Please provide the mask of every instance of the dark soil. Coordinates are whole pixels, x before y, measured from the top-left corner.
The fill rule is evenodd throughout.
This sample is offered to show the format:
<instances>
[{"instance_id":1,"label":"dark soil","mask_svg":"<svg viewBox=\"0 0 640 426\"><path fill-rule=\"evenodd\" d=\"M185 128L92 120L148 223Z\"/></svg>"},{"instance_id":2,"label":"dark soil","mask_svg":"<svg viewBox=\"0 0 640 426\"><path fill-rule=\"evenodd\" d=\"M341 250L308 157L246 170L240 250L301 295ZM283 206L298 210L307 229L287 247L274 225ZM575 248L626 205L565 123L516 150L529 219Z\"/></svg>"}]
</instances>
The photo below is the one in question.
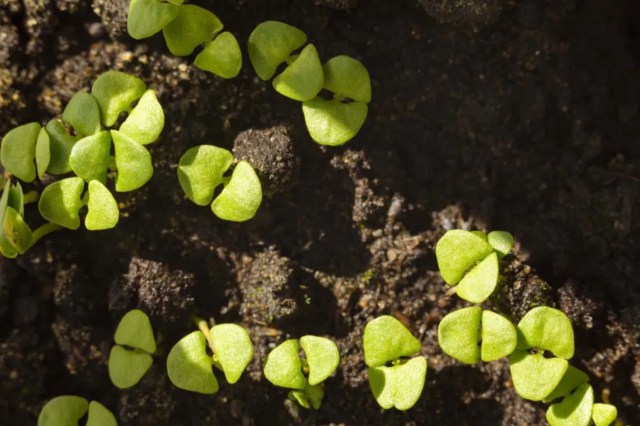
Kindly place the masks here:
<instances>
[{"instance_id":1,"label":"dark soil","mask_svg":"<svg viewBox=\"0 0 640 426\"><path fill-rule=\"evenodd\" d=\"M279 19L304 29L324 59L343 53L359 58L370 71L374 90L369 116L360 134L344 147L330 149L314 144L306 132L299 104L281 97L267 83L257 80L247 58L240 76L227 82L190 66L192 58L172 58L160 35L138 43L126 35L126 0L3 0L0 4L0 134L29 121L45 123L59 113L75 91L86 90L100 73L113 68L136 74L157 91L168 119L161 139L151 147L155 176L141 191L118 195L124 213L116 229L107 232L69 231L50 235L18 260L2 260L0 271L0 425L33 425L44 402L59 394L75 394L99 400L114 411L121 425L272 425L276 424L543 425L546 406L521 400L512 389L506 360L466 367L441 353L436 339L438 320L464 303L445 296L447 290L438 273L433 248L438 238L450 228L508 229L516 236L516 251L503 264L504 284L489 305L517 320L526 310L543 302L563 309L574 322L577 351L571 363L589 373L597 396L608 390L624 424L640 425L640 166L640 6L636 0L393 0L226 0L194 2L213 10L244 45L252 29L262 20ZM226 223L186 200L176 180L177 159L191 146L210 143L233 149L256 163L270 190L256 218L244 224ZM257 349L254 361L237 385L222 384L218 395L202 396L177 390L169 382L163 365L172 342L193 329L191 314L247 326ZM418 404L406 413L380 410L370 392L362 355L362 330L367 321L383 313L397 316L421 339L429 364L426 388ZM321 334L336 340L343 358L337 374L326 382L326 397L319 411L301 409L286 400L286 391L269 385L259 371L268 351L285 338ZM162 339L153 367L136 387L120 392L108 380L106 362L114 328L123 312L135 306L147 311ZM37 223L37 211L29 206L26 220Z\"/></svg>"}]
</instances>

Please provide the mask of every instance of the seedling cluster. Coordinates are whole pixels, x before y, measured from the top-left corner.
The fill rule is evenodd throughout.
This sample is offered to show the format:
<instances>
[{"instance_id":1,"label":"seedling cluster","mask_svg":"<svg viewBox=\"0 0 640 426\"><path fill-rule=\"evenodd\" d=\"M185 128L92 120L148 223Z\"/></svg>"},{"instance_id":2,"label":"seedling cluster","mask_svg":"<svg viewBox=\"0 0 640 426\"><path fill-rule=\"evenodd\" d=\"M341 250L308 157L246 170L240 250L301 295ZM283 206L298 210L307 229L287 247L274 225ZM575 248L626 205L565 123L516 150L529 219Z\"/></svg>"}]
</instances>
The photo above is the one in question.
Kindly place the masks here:
<instances>
[{"instance_id":1,"label":"seedling cluster","mask_svg":"<svg viewBox=\"0 0 640 426\"><path fill-rule=\"evenodd\" d=\"M112 412L99 402L95 401L88 402L85 398L71 395L62 395L54 398L47 402L42 409L38 418L38 426L59 426L78 425L80 420L87 414L86 426L117 426L118 424Z\"/></svg>"}]
</instances>

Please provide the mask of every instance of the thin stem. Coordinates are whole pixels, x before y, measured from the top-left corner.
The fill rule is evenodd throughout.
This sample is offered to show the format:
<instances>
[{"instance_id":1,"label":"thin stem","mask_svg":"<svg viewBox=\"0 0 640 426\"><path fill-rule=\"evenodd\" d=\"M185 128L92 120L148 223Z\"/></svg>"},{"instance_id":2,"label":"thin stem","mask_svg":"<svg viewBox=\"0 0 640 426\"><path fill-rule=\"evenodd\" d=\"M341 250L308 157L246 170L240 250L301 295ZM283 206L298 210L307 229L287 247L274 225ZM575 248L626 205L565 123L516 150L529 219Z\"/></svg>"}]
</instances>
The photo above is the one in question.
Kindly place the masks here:
<instances>
[{"instance_id":1,"label":"thin stem","mask_svg":"<svg viewBox=\"0 0 640 426\"><path fill-rule=\"evenodd\" d=\"M63 227L59 225L52 223L47 223L42 225L33 231L31 240L29 246L25 248L25 251L32 247L33 245L43 237L55 231L63 229Z\"/></svg>"},{"instance_id":2,"label":"thin stem","mask_svg":"<svg viewBox=\"0 0 640 426\"><path fill-rule=\"evenodd\" d=\"M191 318L194 323L198 328L205 336L209 347L215 356L215 351L213 343L211 339L210 333L210 329L209 325L206 320L198 316L192 315Z\"/></svg>"},{"instance_id":3,"label":"thin stem","mask_svg":"<svg viewBox=\"0 0 640 426\"><path fill-rule=\"evenodd\" d=\"M40 199L39 198L40 194L37 191L33 190L24 194L23 200L24 204L26 204L36 202Z\"/></svg>"}]
</instances>

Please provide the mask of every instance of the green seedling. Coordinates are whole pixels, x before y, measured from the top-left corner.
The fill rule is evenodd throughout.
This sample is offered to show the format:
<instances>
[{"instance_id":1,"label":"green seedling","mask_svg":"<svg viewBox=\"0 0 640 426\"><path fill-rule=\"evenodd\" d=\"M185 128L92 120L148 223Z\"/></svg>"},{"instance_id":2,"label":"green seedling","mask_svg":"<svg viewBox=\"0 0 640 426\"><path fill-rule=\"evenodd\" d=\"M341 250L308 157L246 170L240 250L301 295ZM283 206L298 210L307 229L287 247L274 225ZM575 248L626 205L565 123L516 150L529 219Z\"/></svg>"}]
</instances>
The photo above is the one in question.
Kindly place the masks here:
<instances>
[{"instance_id":1,"label":"green seedling","mask_svg":"<svg viewBox=\"0 0 640 426\"><path fill-rule=\"evenodd\" d=\"M214 214L224 220L240 222L251 219L257 211L262 201L262 189L259 178L251 165L245 161L240 161L235 167L230 177L224 176L233 162L233 156L230 151L211 145L200 145L187 150L180 159L178 169L178 177L180 185L188 198L196 204L202 206L211 203L211 208ZM215 189L220 185L224 185L222 191L213 199Z\"/></svg>"},{"instance_id":2,"label":"green seedling","mask_svg":"<svg viewBox=\"0 0 640 426\"><path fill-rule=\"evenodd\" d=\"M475 364L480 360L488 362L510 355L516 347L517 339L516 329L508 319L494 312L477 307L468 307L447 314L440 323L438 329L438 342L443 352L456 359L467 364Z\"/></svg>"},{"instance_id":3,"label":"green seedling","mask_svg":"<svg viewBox=\"0 0 640 426\"><path fill-rule=\"evenodd\" d=\"M594 403L592 410L592 419L596 426L608 426L616 421L617 415L617 411L616 407L610 404L598 403Z\"/></svg>"},{"instance_id":4,"label":"green seedling","mask_svg":"<svg viewBox=\"0 0 640 426\"><path fill-rule=\"evenodd\" d=\"M589 426L592 416L592 411L594 403L594 395L592 387L586 383L581 385L572 393L564 398L562 402L551 405L546 413L546 418L551 426Z\"/></svg>"},{"instance_id":5,"label":"green seedling","mask_svg":"<svg viewBox=\"0 0 640 426\"><path fill-rule=\"evenodd\" d=\"M323 73L324 77L323 88L333 94L333 99L328 99L318 96L313 99L303 102L302 107L306 125L313 140L322 145L336 146L341 145L352 139L358 133L365 121L368 111L368 104L371 99L371 86L369 73L362 63L348 56L341 55L331 59L323 65Z\"/></svg>"},{"instance_id":6,"label":"green seedling","mask_svg":"<svg viewBox=\"0 0 640 426\"><path fill-rule=\"evenodd\" d=\"M52 399L44 405L38 417L37 426L77 426L79 421L88 413L87 417L86 426L117 426L118 424L113 414L99 402L95 401L88 402L85 398L69 395L63 395Z\"/></svg>"},{"instance_id":7,"label":"green seedling","mask_svg":"<svg viewBox=\"0 0 640 426\"><path fill-rule=\"evenodd\" d=\"M365 327L363 341L365 362L369 368L368 373L370 387L377 402L383 409L395 408L403 411L413 407L422 393L426 379L427 367L427 361L425 357L419 355L410 359L406 358L420 353L421 344L401 322L390 316L381 316L369 322Z\"/></svg>"},{"instance_id":8,"label":"green seedling","mask_svg":"<svg viewBox=\"0 0 640 426\"><path fill-rule=\"evenodd\" d=\"M29 123L17 127L9 131L2 140L0 151L0 160L5 170L9 172L19 179L25 182L32 182L37 176L41 178L49 165L50 160L49 137L46 131L37 123Z\"/></svg>"},{"instance_id":9,"label":"green seedling","mask_svg":"<svg viewBox=\"0 0 640 426\"><path fill-rule=\"evenodd\" d=\"M138 383L150 368L153 362L152 354L156 351L156 344L152 328L148 316L140 310L135 309L126 313L121 320L115 332L114 339L116 343L111 350L108 361L109 376L113 384L120 389L127 389Z\"/></svg>"},{"instance_id":10,"label":"green seedling","mask_svg":"<svg viewBox=\"0 0 640 426\"><path fill-rule=\"evenodd\" d=\"M494 291L499 281L499 259L504 256L510 251L513 244L513 237L509 233L502 231L493 231L487 235L482 232L471 232L463 230L449 230L438 242L435 249L438 265L444 281L449 285L456 285L455 290L459 297L473 303L480 303L486 300Z\"/></svg>"},{"instance_id":11,"label":"green seedling","mask_svg":"<svg viewBox=\"0 0 640 426\"><path fill-rule=\"evenodd\" d=\"M266 379L276 386L292 389L289 393L289 398L297 402L305 408L319 409L324 395L323 382L334 373L339 364L340 358L337 346L329 339L317 336L307 335L300 338L300 345L304 352L305 357L301 359L299 345L297 339L289 339L279 345L269 353L264 366L264 374Z\"/></svg>"},{"instance_id":12,"label":"green seedling","mask_svg":"<svg viewBox=\"0 0 640 426\"><path fill-rule=\"evenodd\" d=\"M215 394L220 387L211 367L216 367L223 372L228 383L233 384L237 382L253 357L253 345L247 332L243 327L235 324L218 324L209 329L208 324L203 320L196 317L195 321L200 330L192 332L177 342L172 348L167 358L167 372L170 380L177 387L188 391L206 394ZM211 351L212 355L207 354L207 347Z\"/></svg>"},{"instance_id":13,"label":"green seedling","mask_svg":"<svg viewBox=\"0 0 640 426\"><path fill-rule=\"evenodd\" d=\"M203 47L193 63L199 68L227 79L232 78L238 75L242 66L242 55L236 38L229 32L222 32L223 25L216 15L205 9L196 5L184 4L182 0L163 2L156 0L132 0L130 4L127 22L128 33L135 39L144 39L162 31L168 48L174 56L190 56L199 45Z\"/></svg>"}]
</instances>

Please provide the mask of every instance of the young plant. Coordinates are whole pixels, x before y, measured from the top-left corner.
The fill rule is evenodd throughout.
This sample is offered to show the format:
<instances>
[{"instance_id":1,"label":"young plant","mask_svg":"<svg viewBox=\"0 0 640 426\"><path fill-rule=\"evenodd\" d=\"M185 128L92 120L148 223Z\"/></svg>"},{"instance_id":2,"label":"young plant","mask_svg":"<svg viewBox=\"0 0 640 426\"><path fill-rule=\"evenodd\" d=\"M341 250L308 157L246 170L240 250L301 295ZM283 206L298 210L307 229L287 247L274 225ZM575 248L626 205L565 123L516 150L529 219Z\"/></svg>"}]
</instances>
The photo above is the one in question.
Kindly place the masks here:
<instances>
[{"instance_id":1,"label":"young plant","mask_svg":"<svg viewBox=\"0 0 640 426\"><path fill-rule=\"evenodd\" d=\"M210 328L204 319L194 318L200 330L192 332L177 342L172 348L167 358L167 372L170 380L177 387L184 390L206 394L215 394L219 388L218 382L212 368L214 366L223 372L228 383L233 384L237 382L253 357L253 345L247 332L243 327L235 324L219 324ZM212 355L207 354L207 348L211 351Z\"/></svg>"},{"instance_id":2,"label":"young plant","mask_svg":"<svg viewBox=\"0 0 640 426\"><path fill-rule=\"evenodd\" d=\"M237 76L242 66L242 55L236 38L229 32L222 32L223 25L216 15L201 7L189 4L183 4L183 0L172 0L165 2L154 0L132 0L129 7L127 26L129 35L135 39L144 39L162 31L168 48L174 56L190 56L199 45L203 47L193 63L199 68L227 79Z\"/></svg>"},{"instance_id":3,"label":"young plant","mask_svg":"<svg viewBox=\"0 0 640 426\"><path fill-rule=\"evenodd\" d=\"M415 405L423 391L427 372L427 361L425 357L419 355L410 359L406 358L420 353L421 343L400 321L390 316L381 316L369 322L365 327L363 341L365 362L369 368L368 373L370 387L377 402L382 408L387 409L394 407L399 410L407 410Z\"/></svg>"},{"instance_id":4,"label":"young plant","mask_svg":"<svg viewBox=\"0 0 640 426\"><path fill-rule=\"evenodd\" d=\"M88 413L86 426L117 426L118 424L113 414L99 402L95 401L88 402L85 398L69 395L62 395L54 398L47 402L42 409L38 417L37 426L65 426L78 425L79 420Z\"/></svg>"},{"instance_id":5,"label":"young plant","mask_svg":"<svg viewBox=\"0 0 640 426\"><path fill-rule=\"evenodd\" d=\"M262 201L262 189L259 178L251 165L245 161L240 161L235 167L230 177L224 176L234 160L231 151L211 145L202 145L191 148L184 153L179 162L178 171L179 182L187 197L196 204L202 206L211 203L211 208L214 214L224 220L239 222L251 219L257 211ZM224 185L222 191L213 199L215 189L220 185Z\"/></svg>"},{"instance_id":6,"label":"young plant","mask_svg":"<svg viewBox=\"0 0 640 426\"><path fill-rule=\"evenodd\" d=\"M279 345L269 353L264 366L264 374L266 379L276 386L292 389L289 393L289 398L299 403L301 407L319 409L324 395L323 382L334 373L340 361L338 349L334 342L326 338L312 335L307 335L300 338L300 343L295 339L289 339ZM303 348L305 357L301 359L299 345Z\"/></svg>"},{"instance_id":7,"label":"young plant","mask_svg":"<svg viewBox=\"0 0 640 426\"><path fill-rule=\"evenodd\" d=\"M153 362L152 354L157 350L153 331L148 316L140 310L135 309L126 313L121 320L115 332L114 339L116 343L111 350L108 361L109 376L113 384L120 389L127 389L137 384L150 368Z\"/></svg>"}]
</instances>

